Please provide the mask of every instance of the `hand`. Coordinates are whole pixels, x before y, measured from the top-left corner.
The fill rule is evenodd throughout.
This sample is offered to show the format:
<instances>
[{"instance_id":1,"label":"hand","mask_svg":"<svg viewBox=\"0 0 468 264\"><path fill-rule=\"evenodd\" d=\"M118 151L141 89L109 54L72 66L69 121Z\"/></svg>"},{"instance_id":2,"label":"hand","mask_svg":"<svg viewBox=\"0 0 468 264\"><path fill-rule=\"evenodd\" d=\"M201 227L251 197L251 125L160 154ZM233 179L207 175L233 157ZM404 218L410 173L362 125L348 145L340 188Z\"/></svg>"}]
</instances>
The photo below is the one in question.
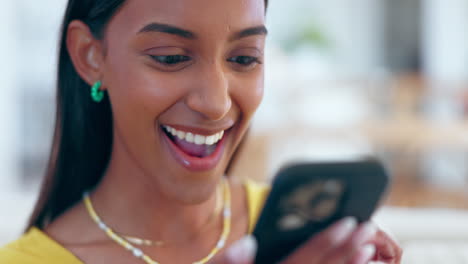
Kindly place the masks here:
<instances>
[{"instance_id":1,"label":"hand","mask_svg":"<svg viewBox=\"0 0 468 264\"><path fill-rule=\"evenodd\" d=\"M252 264L254 260L257 248L257 244L255 239L252 235L248 235L236 242L227 249L224 253L219 255L209 262L211 264Z\"/></svg>"},{"instance_id":2,"label":"hand","mask_svg":"<svg viewBox=\"0 0 468 264\"><path fill-rule=\"evenodd\" d=\"M379 261L380 263L397 264L401 262L402 255L403 251L396 241L383 231L379 230L374 238L369 242L375 245L377 249L373 261Z\"/></svg>"},{"instance_id":3,"label":"hand","mask_svg":"<svg viewBox=\"0 0 468 264\"><path fill-rule=\"evenodd\" d=\"M330 264L366 264L374 258L377 250L375 245L371 243L376 237L378 231L375 225L369 222L358 226L356 220L352 218L345 218L313 237L307 242L296 250L281 263L284 264L321 264L325 263Z\"/></svg>"},{"instance_id":4,"label":"hand","mask_svg":"<svg viewBox=\"0 0 468 264\"><path fill-rule=\"evenodd\" d=\"M348 220L346 219L339 222L327 230L316 236L299 249L283 262L283 264L314 263L348 263L352 264L363 263L367 263L370 261L379 261L379 263L393 264L397 264L401 263L402 253L403 252L401 248L394 239L371 223L365 223L349 234L349 227L345 227ZM311 257L311 252L323 252ZM350 227L355 224L350 222Z\"/></svg>"},{"instance_id":5,"label":"hand","mask_svg":"<svg viewBox=\"0 0 468 264\"><path fill-rule=\"evenodd\" d=\"M401 250L395 241L382 231L377 229L375 225L371 223L366 223L358 226L355 220L351 218L345 218L313 237L307 242L296 250L281 263L284 264L333 264L337 263L342 264L365 264L372 260L376 260L391 264L395 264L400 263L401 255ZM228 248L224 254L219 256L210 263L215 264L252 264L256 251L256 244L253 237L247 236Z\"/></svg>"}]
</instances>

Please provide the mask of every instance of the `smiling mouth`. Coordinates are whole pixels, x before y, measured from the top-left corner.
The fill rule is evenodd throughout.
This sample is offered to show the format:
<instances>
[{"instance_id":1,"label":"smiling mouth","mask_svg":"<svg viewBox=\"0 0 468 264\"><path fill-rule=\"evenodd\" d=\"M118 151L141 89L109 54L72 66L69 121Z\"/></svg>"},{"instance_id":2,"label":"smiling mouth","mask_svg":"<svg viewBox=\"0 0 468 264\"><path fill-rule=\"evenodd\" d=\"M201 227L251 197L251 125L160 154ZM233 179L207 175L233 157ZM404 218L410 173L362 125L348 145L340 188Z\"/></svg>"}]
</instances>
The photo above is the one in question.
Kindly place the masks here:
<instances>
[{"instance_id":1,"label":"smiling mouth","mask_svg":"<svg viewBox=\"0 0 468 264\"><path fill-rule=\"evenodd\" d=\"M181 151L190 156L199 158L203 158L207 157L211 155L215 152L218 145L221 141L225 135L224 130L212 135L206 136L184 131L178 130L172 127L165 125L161 127L164 132L168 137Z\"/></svg>"}]
</instances>

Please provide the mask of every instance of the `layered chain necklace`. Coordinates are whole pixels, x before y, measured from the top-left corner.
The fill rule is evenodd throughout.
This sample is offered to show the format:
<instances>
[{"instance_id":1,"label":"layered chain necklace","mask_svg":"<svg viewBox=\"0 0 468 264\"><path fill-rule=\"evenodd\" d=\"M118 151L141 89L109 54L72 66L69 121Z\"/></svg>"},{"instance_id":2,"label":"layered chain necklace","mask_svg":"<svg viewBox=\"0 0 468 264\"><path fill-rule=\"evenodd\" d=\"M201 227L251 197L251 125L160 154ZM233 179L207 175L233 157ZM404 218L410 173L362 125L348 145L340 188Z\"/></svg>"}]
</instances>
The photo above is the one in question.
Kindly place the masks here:
<instances>
[{"instance_id":1,"label":"layered chain necklace","mask_svg":"<svg viewBox=\"0 0 468 264\"><path fill-rule=\"evenodd\" d=\"M83 201L90 216L102 231L112 240L126 249L133 253L133 255L148 264L161 264L154 260L143 252L140 248L134 246L129 239L124 236L119 235L102 220L95 211L88 192L83 193ZM231 200L229 187L227 181L223 179L223 192L224 196L223 217L223 230L217 243L207 256L200 260L192 263L195 264L205 264L215 256L224 246L230 233L231 225Z\"/></svg>"},{"instance_id":2,"label":"layered chain necklace","mask_svg":"<svg viewBox=\"0 0 468 264\"><path fill-rule=\"evenodd\" d=\"M199 235L209 227L217 218L220 214L223 207L223 186L221 183L216 190L216 197L215 206L210 218L207 221L202 228L192 235L187 241L192 241L192 239ZM166 241L154 240L146 239L127 235L123 233L114 230L117 234L124 238L129 242L134 245L149 247L151 246L160 247L166 246L175 243L167 243Z\"/></svg>"}]
</instances>

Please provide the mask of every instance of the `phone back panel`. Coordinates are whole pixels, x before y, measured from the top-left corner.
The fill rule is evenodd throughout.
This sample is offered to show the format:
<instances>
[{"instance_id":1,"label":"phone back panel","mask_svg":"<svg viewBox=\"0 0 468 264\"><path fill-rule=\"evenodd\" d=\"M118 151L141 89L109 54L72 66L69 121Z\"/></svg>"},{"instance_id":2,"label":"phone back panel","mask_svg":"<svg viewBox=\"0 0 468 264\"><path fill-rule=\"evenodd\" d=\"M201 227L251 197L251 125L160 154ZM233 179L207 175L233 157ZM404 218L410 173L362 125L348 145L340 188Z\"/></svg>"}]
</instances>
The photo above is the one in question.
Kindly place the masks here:
<instances>
[{"instance_id":1,"label":"phone back panel","mask_svg":"<svg viewBox=\"0 0 468 264\"><path fill-rule=\"evenodd\" d=\"M291 165L281 170L274 179L271 192L267 199L253 234L256 238L259 246L255 262L257 264L270 264L278 262L307 240L313 235L327 227L337 220L347 216L353 216L360 222L369 220L386 189L389 179L382 165L373 159L355 162L313 163Z\"/></svg>"}]
</instances>

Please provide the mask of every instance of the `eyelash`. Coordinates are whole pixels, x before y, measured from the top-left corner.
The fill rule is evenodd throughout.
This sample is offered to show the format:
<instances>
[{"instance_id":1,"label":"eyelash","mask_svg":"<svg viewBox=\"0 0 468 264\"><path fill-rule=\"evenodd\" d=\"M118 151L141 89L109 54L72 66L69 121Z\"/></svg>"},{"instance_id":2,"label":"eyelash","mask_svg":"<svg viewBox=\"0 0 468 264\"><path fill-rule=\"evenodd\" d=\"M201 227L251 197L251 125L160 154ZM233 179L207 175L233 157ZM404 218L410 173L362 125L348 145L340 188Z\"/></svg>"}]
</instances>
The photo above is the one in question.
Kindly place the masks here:
<instances>
[{"instance_id":1,"label":"eyelash","mask_svg":"<svg viewBox=\"0 0 468 264\"><path fill-rule=\"evenodd\" d=\"M155 61L161 64L171 66L175 65L179 63L185 62L190 60L190 57L183 55L161 55L157 56L153 55L150 55Z\"/></svg>"},{"instance_id":2,"label":"eyelash","mask_svg":"<svg viewBox=\"0 0 468 264\"><path fill-rule=\"evenodd\" d=\"M158 63L162 64L166 66L174 66L180 63L186 62L191 60L191 58L187 56L183 55L160 55L158 56L154 55L150 55L150 57ZM258 64L262 64L262 63L259 58L251 56L237 56L230 58L226 61L236 63L242 66L246 67L250 66L255 63Z\"/></svg>"},{"instance_id":3,"label":"eyelash","mask_svg":"<svg viewBox=\"0 0 468 264\"><path fill-rule=\"evenodd\" d=\"M239 64L243 66L249 66L255 63L257 64L261 64L261 62L259 59L259 58L251 56L238 56L230 58L227 60L230 62ZM247 62L244 61L247 60ZM240 58L240 62L239 60Z\"/></svg>"}]
</instances>

